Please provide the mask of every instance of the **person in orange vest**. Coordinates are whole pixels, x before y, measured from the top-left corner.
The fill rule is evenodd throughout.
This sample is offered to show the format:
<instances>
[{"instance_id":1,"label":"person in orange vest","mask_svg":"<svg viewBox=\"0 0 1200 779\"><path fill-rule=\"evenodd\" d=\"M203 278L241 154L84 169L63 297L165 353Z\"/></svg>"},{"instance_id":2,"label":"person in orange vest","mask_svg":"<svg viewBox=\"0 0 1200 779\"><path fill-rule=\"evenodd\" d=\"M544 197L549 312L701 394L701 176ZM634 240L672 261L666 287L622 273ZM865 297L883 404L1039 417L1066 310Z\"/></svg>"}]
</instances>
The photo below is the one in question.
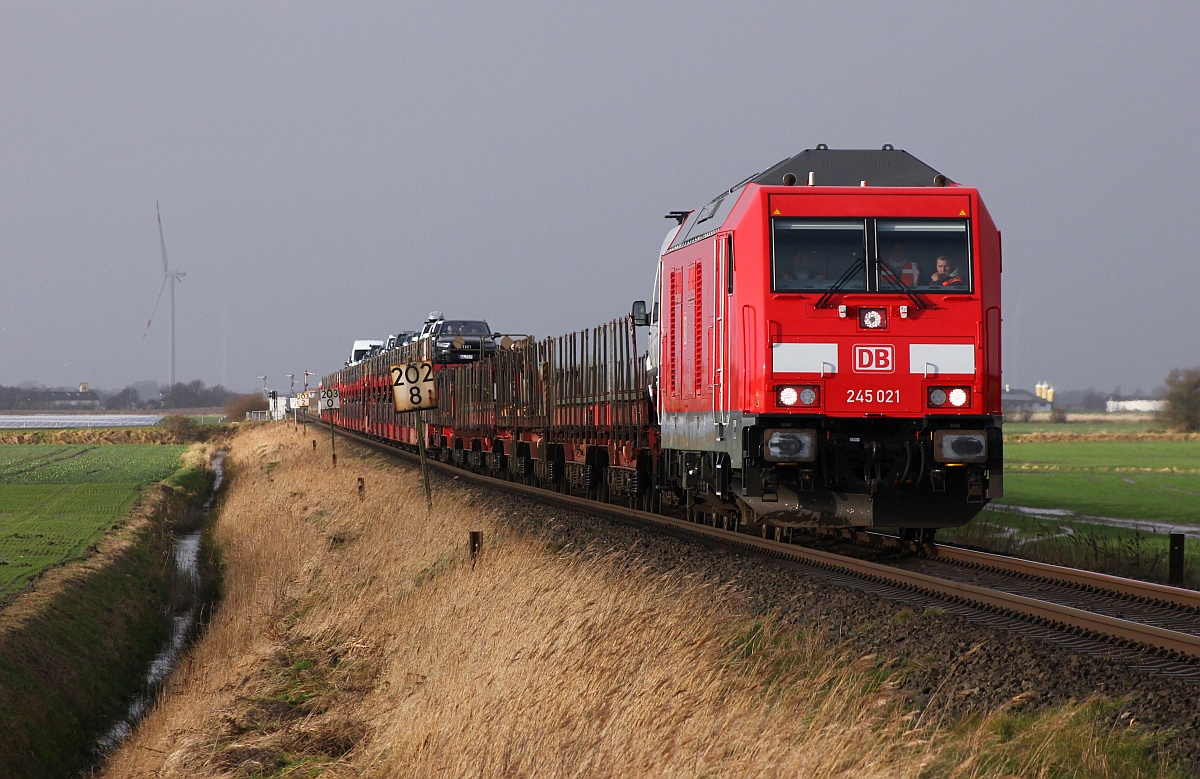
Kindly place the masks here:
<instances>
[{"instance_id":1,"label":"person in orange vest","mask_svg":"<svg viewBox=\"0 0 1200 779\"><path fill-rule=\"evenodd\" d=\"M959 273L953 261L948 257L943 255L938 257L936 261L936 269L931 278L931 285L937 287L958 287L965 286L965 282L963 278Z\"/></svg>"},{"instance_id":2,"label":"person in orange vest","mask_svg":"<svg viewBox=\"0 0 1200 779\"><path fill-rule=\"evenodd\" d=\"M903 243L897 242L890 245L885 261L890 269L906 287L915 287L920 282L920 269L918 264L907 258L906 249Z\"/></svg>"}]
</instances>

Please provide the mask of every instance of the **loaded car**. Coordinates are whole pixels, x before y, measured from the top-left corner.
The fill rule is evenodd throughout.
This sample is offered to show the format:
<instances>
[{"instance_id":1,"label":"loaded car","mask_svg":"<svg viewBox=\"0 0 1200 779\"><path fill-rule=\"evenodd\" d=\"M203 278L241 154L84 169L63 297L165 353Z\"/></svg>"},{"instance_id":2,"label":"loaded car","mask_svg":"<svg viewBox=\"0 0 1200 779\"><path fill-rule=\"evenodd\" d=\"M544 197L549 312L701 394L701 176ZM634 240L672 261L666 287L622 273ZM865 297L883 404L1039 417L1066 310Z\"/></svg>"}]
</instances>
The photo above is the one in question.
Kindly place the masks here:
<instances>
[{"instance_id":1,"label":"loaded car","mask_svg":"<svg viewBox=\"0 0 1200 779\"><path fill-rule=\"evenodd\" d=\"M401 347L414 340L417 335L417 331L402 331L389 337L384 347L385 352Z\"/></svg>"},{"instance_id":2,"label":"loaded car","mask_svg":"<svg viewBox=\"0 0 1200 779\"><path fill-rule=\"evenodd\" d=\"M346 361L345 366L354 365L359 363L368 358L372 350L376 347L382 347L385 342L377 340L363 339L353 341L352 353Z\"/></svg>"},{"instance_id":3,"label":"loaded car","mask_svg":"<svg viewBox=\"0 0 1200 779\"><path fill-rule=\"evenodd\" d=\"M435 363L449 364L476 361L494 354L498 348L491 329L486 321L478 320L441 320L434 323L426 337L431 341L430 353Z\"/></svg>"}]
</instances>

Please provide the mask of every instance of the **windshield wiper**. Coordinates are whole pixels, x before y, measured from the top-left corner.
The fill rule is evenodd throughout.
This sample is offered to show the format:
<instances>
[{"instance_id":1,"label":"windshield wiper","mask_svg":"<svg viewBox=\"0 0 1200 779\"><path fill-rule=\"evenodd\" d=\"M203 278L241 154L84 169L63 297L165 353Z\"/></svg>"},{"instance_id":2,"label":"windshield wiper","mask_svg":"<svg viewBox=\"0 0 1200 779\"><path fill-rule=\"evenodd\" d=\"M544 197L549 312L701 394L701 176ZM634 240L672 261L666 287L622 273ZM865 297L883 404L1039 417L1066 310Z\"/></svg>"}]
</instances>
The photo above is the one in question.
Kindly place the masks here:
<instances>
[{"instance_id":1,"label":"windshield wiper","mask_svg":"<svg viewBox=\"0 0 1200 779\"><path fill-rule=\"evenodd\" d=\"M862 267L860 258L855 257L849 266L837 280L831 288L826 292L822 296L814 306L818 309L826 307L833 296L839 292L857 273Z\"/></svg>"},{"instance_id":2,"label":"windshield wiper","mask_svg":"<svg viewBox=\"0 0 1200 779\"><path fill-rule=\"evenodd\" d=\"M921 297L908 286L903 281L886 262L881 262L876 258L877 267L881 269L881 277L885 278L896 288L903 292L913 303L916 308L922 310L928 307Z\"/></svg>"}]
</instances>

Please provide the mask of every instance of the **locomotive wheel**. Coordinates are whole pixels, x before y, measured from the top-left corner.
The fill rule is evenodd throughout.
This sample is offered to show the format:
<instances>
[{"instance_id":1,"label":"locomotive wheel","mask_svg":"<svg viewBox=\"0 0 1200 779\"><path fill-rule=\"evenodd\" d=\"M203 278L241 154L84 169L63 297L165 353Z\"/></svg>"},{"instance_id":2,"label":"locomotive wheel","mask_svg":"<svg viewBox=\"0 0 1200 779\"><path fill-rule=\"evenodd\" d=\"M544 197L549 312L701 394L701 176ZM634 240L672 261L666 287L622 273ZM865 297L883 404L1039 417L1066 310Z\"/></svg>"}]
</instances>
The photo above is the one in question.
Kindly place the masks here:
<instances>
[{"instance_id":1,"label":"locomotive wheel","mask_svg":"<svg viewBox=\"0 0 1200 779\"><path fill-rule=\"evenodd\" d=\"M933 544L937 532L937 528L905 528L900 530L899 535L902 543L915 551L917 547L927 544Z\"/></svg>"}]
</instances>

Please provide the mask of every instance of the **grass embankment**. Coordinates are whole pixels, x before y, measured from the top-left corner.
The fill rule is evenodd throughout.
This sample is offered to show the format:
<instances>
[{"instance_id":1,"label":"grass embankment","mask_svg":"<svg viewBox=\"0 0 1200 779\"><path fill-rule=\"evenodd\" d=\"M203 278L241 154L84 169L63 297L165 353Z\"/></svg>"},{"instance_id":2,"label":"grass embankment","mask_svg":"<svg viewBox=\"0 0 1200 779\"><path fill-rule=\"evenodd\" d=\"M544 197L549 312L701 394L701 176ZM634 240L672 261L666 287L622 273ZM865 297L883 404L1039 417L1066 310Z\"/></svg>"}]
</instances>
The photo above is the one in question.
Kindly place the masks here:
<instances>
[{"instance_id":1,"label":"grass embankment","mask_svg":"<svg viewBox=\"0 0 1200 779\"><path fill-rule=\"evenodd\" d=\"M940 721L938 711L910 712L899 703L885 660L826 648L821 634L788 632L752 611L739 595L698 579L655 573L631 554L598 557L517 534L499 516L450 485L438 490L428 514L416 472L345 445L333 471L326 446L315 452L303 436L279 424L249 431L232 442L230 482L214 531L224 562L224 599L206 634L169 680L168 693L104 770L105 777L740 776L1156 776L1164 773L1144 761L1142 745L1099 724L1088 707L1017 716L1000 710L963 724ZM469 530L484 531L484 554L474 570L465 561Z\"/></svg>"},{"instance_id":2,"label":"grass embankment","mask_svg":"<svg viewBox=\"0 0 1200 779\"><path fill-rule=\"evenodd\" d=\"M66 459L58 446L51 453L0 451L10 480L44 480L38 485L0 485L0 506L7 514L1 527L3 554L10 557L21 543L31 556L47 551L57 559L41 558L42 569L23 569L21 581L8 580L10 587L36 580L0 613L0 777L71 777L95 760L94 739L122 716L130 698L141 686L150 660L157 654L171 625L165 614L180 589L171 562L173 530L194 521L207 484L207 451L200 446L179 462L180 447L153 447L161 451L138 458L121 449ZM105 463L118 478L144 477L164 470L160 456L175 461L165 469L169 482L143 489L135 482L106 486L102 469L77 467L81 463ZM41 489L68 495L51 504L23 503L24 516L10 514L16 493L25 501L29 491ZM85 499L89 490L105 498L99 508ZM14 522L24 522L26 532L10 532ZM45 484L52 479L86 484Z\"/></svg>"}]
</instances>

